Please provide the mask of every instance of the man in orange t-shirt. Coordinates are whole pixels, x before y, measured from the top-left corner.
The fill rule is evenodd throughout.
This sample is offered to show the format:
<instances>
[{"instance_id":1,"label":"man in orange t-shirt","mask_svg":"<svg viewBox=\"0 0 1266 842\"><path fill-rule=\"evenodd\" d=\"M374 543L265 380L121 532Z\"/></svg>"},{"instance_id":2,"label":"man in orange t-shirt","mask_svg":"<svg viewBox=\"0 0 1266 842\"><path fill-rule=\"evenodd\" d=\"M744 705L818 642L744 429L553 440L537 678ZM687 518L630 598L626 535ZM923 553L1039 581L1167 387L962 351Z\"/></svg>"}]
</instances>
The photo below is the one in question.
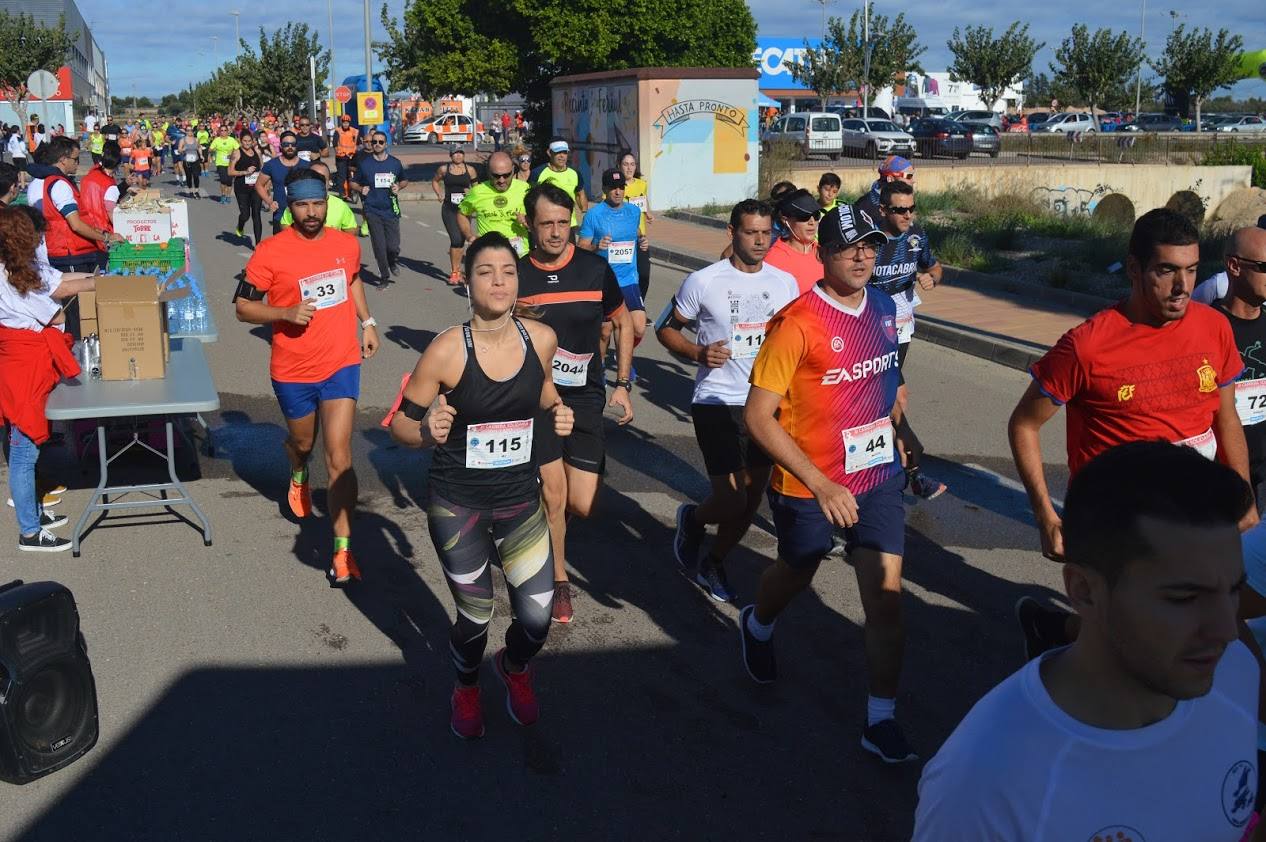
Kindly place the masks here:
<instances>
[{"instance_id":1,"label":"man in orange t-shirt","mask_svg":"<svg viewBox=\"0 0 1266 842\"><path fill-rule=\"evenodd\" d=\"M782 218L789 235L774 242L766 253L765 262L792 275L796 280L799 293L804 294L823 278L823 266L818 254L817 236L819 220L824 212L814 197L806 190L802 188L785 195L778 201L777 211Z\"/></svg>"},{"instance_id":2,"label":"man in orange t-shirt","mask_svg":"<svg viewBox=\"0 0 1266 842\"><path fill-rule=\"evenodd\" d=\"M234 299L239 321L272 325L271 380L290 433L284 443L292 468L288 499L292 513L300 519L312 514L307 469L315 438L319 415L329 480L328 497L334 532L334 557L329 576L334 587L362 577L350 549L351 516L357 497L357 482L351 463L351 441L359 392L361 359L374 356L379 344L375 320L370 316L359 272L360 248L356 237L324 226L327 207L327 189L324 175L305 168L292 171L286 179L288 203L295 225L260 243L249 261Z\"/></svg>"},{"instance_id":3,"label":"man in orange t-shirt","mask_svg":"<svg viewBox=\"0 0 1266 842\"><path fill-rule=\"evenodd\" d=\"M1040 530L1043 554L1052 560L1063 561L1062 523L1052 504L1044 474L1039 430L1063 406L1067 406L1067 457L1070 474L1075 474L1094 456L1117 445L1132 441L1161 440L1189 446L1226 464L1249 481L1247 447L1235 405L1234 384L1243 367L1229 323L1212 308L1190 300L1199 261L1199 235L1191 221L1163 207L1146 213L1136 222L1129 243L1126 270L1131 282L1131 296L1068 331L1031 370L1033 380L1010 418L1009 435L1018 473L1026 488ZM1257 520L1255 508L1246 516L1245 529Z\"/></svg>"}]
</instances>

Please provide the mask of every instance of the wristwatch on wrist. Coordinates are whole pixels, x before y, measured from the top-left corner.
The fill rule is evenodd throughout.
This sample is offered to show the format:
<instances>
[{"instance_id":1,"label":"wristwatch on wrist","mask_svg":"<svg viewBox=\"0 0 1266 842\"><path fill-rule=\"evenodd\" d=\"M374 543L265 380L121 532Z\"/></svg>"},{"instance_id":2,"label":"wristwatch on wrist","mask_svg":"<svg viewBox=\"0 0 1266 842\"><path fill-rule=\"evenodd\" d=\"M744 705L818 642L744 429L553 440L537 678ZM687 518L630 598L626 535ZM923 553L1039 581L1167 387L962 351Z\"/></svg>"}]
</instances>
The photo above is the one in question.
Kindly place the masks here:
<instances>
[{"instance_id":1,"label":"wristwatch on wrist","mask_svg":"<svg viewBox=\"0 0 1266 842\"><path fill-rule=\"evenodd\" d=\"M374 317L371 316L361 321L361 327L365 328L377 326L378 323Z\"/></svg>"},{"instance_id":2,"label":"wristwatch on wrist","mask_svg":"<svg viewBox=\"0 0 1266 842\"><path fill-rule=\"evenodd\" d=\"M627 391L631 392L633 386L631 379L624 378L615 380L615 386L618 388L623 388Z\"/></svg>"}]
</instances>

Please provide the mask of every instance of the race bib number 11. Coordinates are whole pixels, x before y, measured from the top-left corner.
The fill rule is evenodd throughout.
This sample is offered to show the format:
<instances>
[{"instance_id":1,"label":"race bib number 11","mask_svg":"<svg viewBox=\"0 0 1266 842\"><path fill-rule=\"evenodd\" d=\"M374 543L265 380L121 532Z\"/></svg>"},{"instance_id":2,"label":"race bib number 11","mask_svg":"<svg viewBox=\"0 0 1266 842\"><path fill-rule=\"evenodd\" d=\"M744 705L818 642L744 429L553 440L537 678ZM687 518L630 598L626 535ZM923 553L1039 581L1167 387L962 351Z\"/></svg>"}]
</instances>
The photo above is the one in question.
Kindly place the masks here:
<instances>
[{"instance_id":1,"label":"race bib number 11","mask_svg":"<svg viewBox=\"0 0 1266 842\"><path fill-rule=\"evenodd\" d=\"M324 272L301 279L299 283L301 296L305 300L314 300L314 305L317 310L326 309L344 303L347 299L347 282L345 270L337 269Z\"/></svg>"},{"instance_id":2,"label":"race bib number 11","mask_svg":"<svg viewBox=\"0 0 1266 842\"><path fill-rule=\"evenodd\" d=\"M765 336L766 322L757 323L740 323L732 325L732 336L731 341L732 347L731 356L735 359L751 359L757 356Z\"/></svg>"}]
</instances>

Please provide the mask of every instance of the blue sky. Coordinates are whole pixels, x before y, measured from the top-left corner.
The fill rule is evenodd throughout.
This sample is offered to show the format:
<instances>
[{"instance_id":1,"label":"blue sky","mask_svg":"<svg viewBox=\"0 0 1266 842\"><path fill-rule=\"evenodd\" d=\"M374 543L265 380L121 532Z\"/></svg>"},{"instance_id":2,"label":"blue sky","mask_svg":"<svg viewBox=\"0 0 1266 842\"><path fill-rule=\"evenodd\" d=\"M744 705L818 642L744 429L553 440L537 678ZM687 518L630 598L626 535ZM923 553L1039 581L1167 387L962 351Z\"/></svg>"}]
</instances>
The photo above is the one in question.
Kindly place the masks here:
<instances>
[{"instance_id":1,"label":"blue sky","mask_svg":"<svg viewBox=\"0 0 1266 842\"><path fill-rule=\"evenodd\" d=\"M147 95L153 97L178 90L191 81L203 78L234 50L234 19L228 12L241 8L241 32L248 42L255 42L260 25L269 31L290 21L306 21L325 41L328 36L327 5L316 0L270 0L264 3L196 3L191 0L166 0L158 18L147 16L143 26L133 17L118 14L118 0L76 0L106 52L110 65L112 93L116 96ZM945 43L955 26L987 24L1003 30L1015 16L1016 3L1003 0L947 0L919 3L879 0L871 8L890 17L904 11L919 31L921 41L929 49L923 58L925 70L943 70L949 60ZM762 35L786 37L817 35L821 30L822 7L817 0L748 0ZM363 71L363 4L357 0L333 0L335 71L338 79ZM1157 56L1175 20L1188 25L1210 25L1207 2L1192 0L1150 0L1145 24L1150 55ZM1034 64L1045 71L1059 43L1076 19L1066 3L1025 4L1022 17L1030 23L1033 36L1048 43ZM1216 24L1240 33L1248 50L1266 49L1266 15L1261 14L1261 0L1220 0ZM1077 12L1090 27L1106 26L1138 33L1141 9L1137 3L1110 4L1078 4ZM1266 97L1266 82L1255 80L1240 83L1233 90L1236 95ZM846 18L861 1L827 0L827 14ZM370 0L375 40L385 37L378 19L381 0ZM388 9L398 17L405 0L388 0Z\"/></svg>"}]
</instances>

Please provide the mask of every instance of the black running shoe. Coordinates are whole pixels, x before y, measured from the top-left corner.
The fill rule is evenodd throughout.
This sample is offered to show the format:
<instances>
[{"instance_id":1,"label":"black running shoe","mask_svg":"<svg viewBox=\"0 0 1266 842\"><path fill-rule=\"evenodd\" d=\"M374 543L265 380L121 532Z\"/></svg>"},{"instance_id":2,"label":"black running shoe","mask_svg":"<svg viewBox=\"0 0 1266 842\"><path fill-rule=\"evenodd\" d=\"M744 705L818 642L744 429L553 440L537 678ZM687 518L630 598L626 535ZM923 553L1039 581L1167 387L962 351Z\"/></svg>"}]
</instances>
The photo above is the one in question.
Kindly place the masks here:
<instances>
[{"instance_id":1,"label":"black running shoe","mask_svg":"<svg viewBox=\"0 0 1266 842\"><path fill-rule=\"evenodd\" d=\"M695 577L696 583L715 601L725 603L732 601L734 597L724 567L718 563L710 563L706 560L701 562Z\"/></svg>"},{"instance_id":2,"label":"black running shoe","mask_svg":"<svg viewBox=\"0 0 1266 842\"><path fill-rule=\"evenodd\" d=\"M917 754L912 749L895 719L886 719L864 729L860 745L869 752L877 756L886 763L897 764L919 759Z\"/></svg>"},{"instance_id":3,"label":"black running shoe","mask_svg":"<svg viewBox=\"0 0 1266 842\"><path fill-rule=\"evenodd\" d=\"M56 528L65 525L68 521L68 517L64 515L55 515L45 511L40 513L40 524L41 528L46 529Z\"/></svg>"},{"instance_id":4,"label":"black running shoe","mask_svg":"<svg viewBox=\"0 0 1266 842\"><path fill-rule=\"evenodd\" d=\"M749 605L740 611L739 622L743 661L750 677L759 684L772 684L777 678L776 662L772 639L761 641L751 634L748 628L748 619L754 612L754 605Z\"/></svg>"},{"instance_id":5,"label":"black running shoe","mask_svg":"<svg viewBox=\"0 0 1266 842\"><path fill-rule=\"evenodd\" d=\"M59 552L71 549L72 545L70 540L56 536L43 528L32 536L19 536L18 550L28 552Z\"/></svg>"},{"instance_id":6,"label":"black running shoe","mask_svg":"<svg viewBox=\"0 0 1266 842\"><path fill-rule=\"evenodd\" d=\"M1071 642L1068 638L1066 623L1069 613L1063 610L1043 607L1037 600L1030 596L1022 596L1015 604L1014 613L1023 635L1025 662L1029 661L1052 649L1066 645Z\"/></svg>"},{"instance_id":7,"label":"black running shoe","mask_svg":"<svg viewBox=\"0 0 1266 842\"><path fill-rule=\"evenodd\" d=\"M677 510L676 519L676 530L674 538L674 553L678 563L686 574L693 576L699 565L699 555L705 532L703 528L693 522L693 514L698 505L691 503L682 503Z\"/></svg>"}]
</instances>

